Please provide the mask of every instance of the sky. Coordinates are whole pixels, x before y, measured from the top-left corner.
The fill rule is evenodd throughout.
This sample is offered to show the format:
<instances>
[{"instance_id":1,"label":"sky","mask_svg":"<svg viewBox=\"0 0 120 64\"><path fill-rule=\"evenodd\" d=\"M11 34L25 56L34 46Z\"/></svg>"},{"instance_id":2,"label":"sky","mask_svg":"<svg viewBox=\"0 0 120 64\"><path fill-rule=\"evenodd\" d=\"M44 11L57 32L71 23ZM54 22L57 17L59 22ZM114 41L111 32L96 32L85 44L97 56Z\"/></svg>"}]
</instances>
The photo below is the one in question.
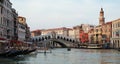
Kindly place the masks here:
<instances>
[{"instance_id":1,"label":"sky","mask_svg":"<svg viewBox=\"0 0 120 64\"><path fill-rule=\"evenodd\" d=\"M118 19L119 17L120 19L120 0L10 0L12 3L13 4L13 8L15 8L19 15L20 16L26 17L27 21L26 21L28 25L29 26L31 31L33 30L40 29L48 29L52 28L67 27L71 27L82 24L85 24L98 25L99 21L98 18L99 20L99 14L101 7L104 9L105 17L105 21L107 22Z\"/></svg>"}]
</instances>

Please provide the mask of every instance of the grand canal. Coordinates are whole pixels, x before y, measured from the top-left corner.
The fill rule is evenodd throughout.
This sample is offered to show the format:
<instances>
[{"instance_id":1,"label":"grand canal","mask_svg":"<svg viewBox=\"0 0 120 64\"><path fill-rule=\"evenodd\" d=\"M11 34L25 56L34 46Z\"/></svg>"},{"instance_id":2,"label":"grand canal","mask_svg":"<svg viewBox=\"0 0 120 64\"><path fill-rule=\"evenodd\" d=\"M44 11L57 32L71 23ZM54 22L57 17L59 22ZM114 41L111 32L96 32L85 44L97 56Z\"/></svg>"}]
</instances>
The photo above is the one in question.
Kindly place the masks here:
<instances>
[{"instance_id":1,"label":"grand canal","mask_svg":"<svg viewBox=\"0 0 120 64\"><path fill-rule=\"evenodd\" d=\"M120 64L120 52L116 51L117 50L113 50L97 49L98 50L94 49L71 49L71 51L67 51L67 49L65 48L56 48L58 49L54 49L53 48L52 53L45 53L47 54L43 53L39 53L27 55L14 58L0 58L0 64Z\"/></svg>"}]
</instances>

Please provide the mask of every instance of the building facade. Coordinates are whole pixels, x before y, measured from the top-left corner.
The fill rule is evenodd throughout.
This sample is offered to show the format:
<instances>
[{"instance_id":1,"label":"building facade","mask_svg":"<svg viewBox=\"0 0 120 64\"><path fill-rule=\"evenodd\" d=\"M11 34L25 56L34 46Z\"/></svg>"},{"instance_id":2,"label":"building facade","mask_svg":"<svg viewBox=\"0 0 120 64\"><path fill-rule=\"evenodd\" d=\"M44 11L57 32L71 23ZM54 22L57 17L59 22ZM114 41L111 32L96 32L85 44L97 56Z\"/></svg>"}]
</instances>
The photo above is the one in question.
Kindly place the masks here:
<instances>
[{"instance_id":1,"label":"building facade","mask_svg":"<svg viewBox=\"0 0 120 64\"><path fill-rule=\"evenodd\" d=\"M94 42L94 27L92 30L91 28L88 32L88 38L89 42L87 43L93 44Z\"/></svg>"},{"instance_id":2,"label":"building facade","mask_svg":"<svg viewBox=\"0 0 120 64\"><path fill-rule=\"evenodd\" d=\"M12 3L8 0L0 0L0 37L5 39L9 39L9 40L13 38L14 36L14 23L13 20L14 22L13 13L15 12L12 12Z\"/></svg>"},{"instance_id":3,"label":"building facade","mask_svg":"<svg viewBox=\"0 0 120 64\"><path fill-rule=\"evenodd\" d=\"M94 30L94 43L100 44L104 44L105 43L110 42L110 38L112 37L112 22L108 22L102 25L97 26Z\"/></svg>"},{"instance_id":4,"label":"building facade","mask_svg":"<svg viewBox=\"0 0 120 64\"><path fill-rule=\"evenodd\" d=\"M46 29L41 30L41 35L51 34L49 33L54 32L57 34L61 35L68 36L68 32L69 28L63 27L62 28L58 28L48 29L44 30Z\"/></svg>"},{"instance_id":5,"label":"building facade","mask_svg":"<svg viewBox=\"0 0 120 64\"><path fill-rule=\"evenodd\" d=\"M18 26L18 22L17 17L18 19L18 12L17 14L15 9L12 9L13 15L14 22L13 20L14 24L14 35L12 40L18 40L18 28L17 30Z\"/></svg>"},{"instance_id":6,"label":"building facade","mask_svg":"<svg viewBox=\"0 0 120 64\"><path fill-rule=\"evenodd\" d=\"M102 32L102 39L106 41L106 42L110 42L110 40L112 36L112 22L109 22L105 23L105 24L101 26Z\"/></svg>"},{"instance_id":7,"label":"building facade","mask_svg":"<svg viewBox=\"0 0 120 64\"><path fill-rule=\"evenodd\" d=\"M76 40L80 42L80 38L82 37L80 37L81 31L82 29L83 32L88 34L90 32L88 31L94 28L94 26L93 25L85 24L81 24L81 25L73 27L74 34L74 38L78 39Z\"/></svg>"},{"instance_id":8,"label":"building facade","mask_svg":"<svg viewBox=\"0 0 120 64\"><path fill-rule=\"evenodd\" d=\"M26 26L26 31L25 40L27 41L31 41L31 37L30 28L27 24Z\"/></svg>"},{"instance_id":9,"label":"building facade","mask_svg":"<svg viewBox=\"0 0 120 64\"><path fill-rule=\"evenodd\" d=\"M83 28L80 26L75 26L73 27L74 35L76 37L73 37L77 40L76 41L80 42L80 30Z\"/></svg>"},{"instance_id":10,"label":"building facade","mask_svg":"<svg viewBox=\"0 0 120 64\"><path fill-rule=\"evenodd\" d=\"M88 33L92 28L93 30L95 26L94 25L86 24L81 24L82 30L86 33Z\"/></svg>"},{"instance_id":11,"label":"building facade","mask_svg":"<svg viewBox=\"0 0 120 64\"><path fill-rule=\"evenodd\" d=\"M80 36L79 34L80 38L80 42L83 43L88 43L89 42L88 33L86 33L82 30L80 30Z\"/></svg>"},{"instance_id":12,"label":"building facade","mask_svg":"<svg viewBox=\"0 0 120 64\"><path fill-rule=\"evenodd\" d=\"M116 20L113 20L112 23L112 36L111 41L113 49L114 48L120 48L120 18Z\"/></svg>"},{"instance_id":13,"label":"building facade","mask_svg":"<svg viewBox=\"0 0 120 64\"><path fill-rule=\"evenodd\" d=\"M112 22L107 22L105 23L104 13L103 8L101 8L99 20L99 25L94 28L94 32L93 39L95 41L92 41L96 44L102 44L100 45L107 44L108 43L109 45L110 41L110 40L112 36Z\"/></svg>"},{"instance_id":14,"label":"building facade","mask_svg":"<svg viewBox=\"0 0 120 64\"><path fill-rule=\"evenodd\" d=\"M65 27L59 28L47 29L35 30L31 32L32 37L42 35L52 34L50 33L55 32L57 34L64 36L66 36L76 39L76 41L80 42L80 32L81 28L85 33L88 33L90 29L93 29L95 27L92 25L86 24L83 24L75 26L72 28L67 28Z\"/></svg>"},{"instance_id":15,"label":"building facade","mask_svg":"<svg viewBox=\"0 0 120 64\"><path fill-rule=\"evenodd\" d=\"M31 37L40 36L41 34L41 30L33 30L35 31L31 31Z\"/></svg>"},{"instance_id":16,"label":"building facade","mask_svg":"<svg viewBox=\"0 0 120 64\"><path fill-rule=\"evenodd\" d=\"M19 41L23 41L23 42L27 40L25 38L27 37L25 36L26 34L26 18L24 17L19 16L18 19L18 39Z\"/></svg>"},{"instance_id":17,"label":"building facade","mask_svg":"<svg viewBox=\"0 0 120 64\"><path fill-rule=\"evenodd\" d=\"M75 38L75 31L73 29L69 29L68 32L68 36L72 38Z\"/></svg>"}]
</instances>

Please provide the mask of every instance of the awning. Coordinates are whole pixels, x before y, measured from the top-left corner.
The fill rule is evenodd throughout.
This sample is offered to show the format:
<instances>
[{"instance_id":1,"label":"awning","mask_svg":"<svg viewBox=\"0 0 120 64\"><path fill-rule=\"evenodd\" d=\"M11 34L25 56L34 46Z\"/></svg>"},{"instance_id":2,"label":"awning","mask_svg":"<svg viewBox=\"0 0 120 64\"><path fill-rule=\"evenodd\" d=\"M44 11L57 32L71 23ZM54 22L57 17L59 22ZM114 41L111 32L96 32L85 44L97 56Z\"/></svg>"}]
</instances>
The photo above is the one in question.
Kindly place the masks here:
<instances>
[{"instance_id":1,"label":"awning","mask_svg":"<svg viewBox=\"0 0 120 64\"><path fill-rule=\"evenodd\" d=\"M19 44L25 43L24 42L16 40L10 40L10 43L14 43Z\"/></svg>"},{"instance_id":2,"label":"awning","mask_svg":"<svg viewBox=\"0 0 120 64\"><path fill-rule=\"evenodd\" d=\"M2 40L0 40L0 42L4 43L8 41Z\"/></svg>"},{"instance_id":3,"label":"awning","mask_svg":"<svg viewBox=\"0 0 120 64\"><path fill-rule=\"evenodd\" d=\"M8 42L5 38L1 38L0 36L0 41L1 43L5 43Z\"/></svg>"},{"instance_id":4,"label":"awning","mask_svg":"<svg viewBox=\"0 0 120 64\"><path fill-rule=\"evenodd\" d=\"M0 40L7 40L5 38L1 38L0 36Z\"/></svg>"}]
</instances>

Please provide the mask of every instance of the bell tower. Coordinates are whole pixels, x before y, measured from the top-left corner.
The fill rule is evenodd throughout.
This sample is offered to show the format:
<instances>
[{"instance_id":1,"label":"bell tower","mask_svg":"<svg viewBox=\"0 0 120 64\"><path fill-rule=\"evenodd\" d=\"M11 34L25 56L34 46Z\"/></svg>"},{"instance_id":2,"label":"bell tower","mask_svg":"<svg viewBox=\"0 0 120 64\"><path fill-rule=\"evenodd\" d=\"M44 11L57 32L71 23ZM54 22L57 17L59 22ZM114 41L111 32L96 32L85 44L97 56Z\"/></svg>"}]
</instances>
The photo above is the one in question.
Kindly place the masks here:
<instances>
[{"instance_id":1,"label":"bell tower","mask_svg":"<svg viewBox=\"0 0 120 64\"><path fill-rule=\"evenodd\" d=\"M104 12L102 7L99 15L99 25L103 25L105 23Z\"/></svg>"}]
</instances>

